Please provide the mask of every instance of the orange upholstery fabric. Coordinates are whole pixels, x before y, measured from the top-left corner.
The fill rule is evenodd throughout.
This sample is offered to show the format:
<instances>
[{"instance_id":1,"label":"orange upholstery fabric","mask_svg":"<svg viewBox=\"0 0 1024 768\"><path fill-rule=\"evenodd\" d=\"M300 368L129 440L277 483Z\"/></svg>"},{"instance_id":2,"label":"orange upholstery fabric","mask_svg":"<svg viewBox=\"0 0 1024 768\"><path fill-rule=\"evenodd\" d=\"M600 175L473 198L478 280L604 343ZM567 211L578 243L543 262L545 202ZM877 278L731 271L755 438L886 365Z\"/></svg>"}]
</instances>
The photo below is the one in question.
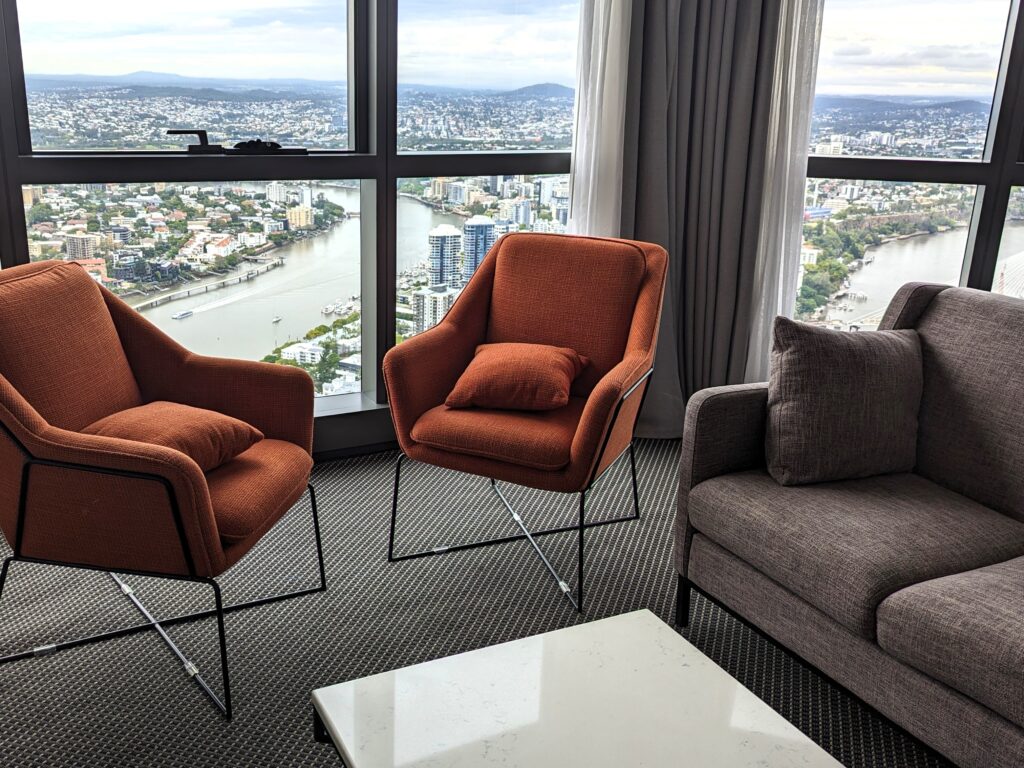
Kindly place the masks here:
<instances>
[{"instance_id":1,"label":"orange upholstery fabric","mask_svg":"<svg viewBox=\"0 0 1024 768\"><path fill-rule=\"evenodd\" d=\"M263 535L303 495L312 466L311 456L301 448L290 442L269 439L257 443L243 453L207 475L209 490L219 534L225 544L234 544L247 540L255 534Z\"/></svg>"},{"instance_id":2,"label":"orange upholstery fabric","mask_svg":"<svg viewBox=\"0 0 1024 768\"><path fill-rule=\"evenodd\" d=\"M624 402L618 419L611 425L620 398L653 365L667 266L667 253L657 245L622 240L531 234L509 234L498 240L441 324L391 349L384 358L384 375L399 445L408 457L427 463L546 490L579 491L621 454L629 444L646 384L641 385ZM548 344L573 348L592 360L573 388L585 390L582 410L570 446L569 462L554 470L528 466L529 457L510 449L489 448L486 456L452 449L453 445L467 446L472 438L461 434L457 443L450 434L432 446L417 440L412 432L420 419L443 402L483 340ZM525 291L540 290L552 306L541 307L528 295L524 300L538 315L514 308L513 285ZM464 410L460 428L470 432L483 426L493 413ZM618 262L622 270L618 276L627 287L612 288ZM528 255L531 249L549 259L563 258L561 265ZM522 329L512 322L514 312L521 312ZM521 440L506 431L504 441ZM607 438L607 446L598 466L598 457ZM589 293L579 289L579 284L589 285ZM600 292L607 288L613 293L609 298ZM508 263L501 262L508 253L513 255ZM570 323L561 314L576 318ZM496 279L501 264L502 280ZM607 311L607 317L593 317Z\"/></svg>"},{"instance_id":3,"label":"orange upholstery fabric","mask_svg":"<svg viewBox=\"0 0 1024 768\"><path fill-rule=\"evenodd\" d=\"M448 408L481 408L538 411L558 409L568 405L572 383L590 361L570 349L538 344L512 343L480 344L473 359L445 401Z\"/></svg>"},{"instance_id":4,"label":"orange upholstery fabric","mask_svg":"<svg viewBox=\"0 0 1024 768\"><path fill-rule=\"evenodd\" d=\"M131 440L164 446L180 451L196 462L202 471L207 472L220 466L248 449L263 438L262 433L244 422L216 412L177 403L158 401L112 414L82 429L82 433Z\"/></svg>"},{"instance_id":5,"label":"orange upholstery fabric","mask_svg":"<svg viewBox=\"0 0 1024 768\"><path fill-rule=\"evenodd\" d=\"M9 544L15 545L23 468L32 459L73 464L59 467L33 464L28 472L27 503L21 555L119 569L216 577L259 540L251 536L226 550L219 532L208 479L189 456L164 446L76 431L112 413L160 399L223 412L254 425L269 438L287 441L308 458L312 435L313 385L307 374L298 369L193 356L124 304L91 281L78 266L44 262L0 271L0 527ZM68 319L58 336L48 316L64 311L50 302L67 294L81 303L78 316ZM289 492L274 496L270 519L293 487L306 487L310 463L287 462L293 474ZM28 372L20 356L27 354L29 363L59 361L50 383ZM240 502L226 492L218 495L219 503L252 503L256 496L238 489ZM14 382L22 382L56 422L51 424ZM21 314L10 311L9 295L15 298ZM54 393L70 398L62 407ZM39 284L39 295L32 301L32 286ZM95 337L104 338L103 349L95 347ZM248 480L257 487L263 481L254 475ZM104 470L130 472L132 476L110 474ZM46 335L32 336L37 328L46 329ZM130 366L126 379L122 359Z\"/></svg>"},{"instance_id":6,"label":"orange upholstery fabric","mask_svg":"<svg viewBox=\"0 0 1024 768\"><path fill-rule=\"evenodd\" d=\"M560 469L570 462L572 443L585 402L584 398L572 398L567 406L556 410L532 412L528 411L451 409L441 406L431 409L419 419L413 429L412 438L419 443L443 450L483 457L548 471Z\"/></svg>"},{"instance_id":7,"label":"orange upholstery fabric","mask_svg":"<svg viewBox=\"0 0 1024 768\"><path fill-rule=\"evenodd\" d=\"M142 398L113 323L101 297L99 287L78 264L53 261L0 271L0 372L51 425L75 431L114 412L141 405Z\"/></svg>"},{"instance_id":8,"label":"orange upholstery fabric","mask_svg":"<svg viewBox=\"0 0 1024 768\"><path fill-rule=\"evenodd\" d=\"M495 272L486 338L488 342L523 342L569 347L592 361L574 386L574 394L587 394L601 378L622 359L640 287L647 269L645 254L640 246L627 242L561 236L514 235L506 237L495 251Z\"/></svg>"}]
</instances>

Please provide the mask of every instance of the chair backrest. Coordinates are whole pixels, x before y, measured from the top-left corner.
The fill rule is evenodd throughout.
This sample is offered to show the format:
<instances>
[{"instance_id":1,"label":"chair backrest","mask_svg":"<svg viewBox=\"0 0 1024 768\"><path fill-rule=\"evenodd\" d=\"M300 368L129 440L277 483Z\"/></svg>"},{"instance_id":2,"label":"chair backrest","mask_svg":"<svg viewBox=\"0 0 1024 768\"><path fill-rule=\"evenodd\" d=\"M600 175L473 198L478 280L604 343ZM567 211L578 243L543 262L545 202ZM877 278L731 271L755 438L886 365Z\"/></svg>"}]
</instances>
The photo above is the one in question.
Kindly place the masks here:
<instances>
[{"instance_id":1,"label":"chair backrest","mask_svg":"<svg viewBox=\"0 0 1024 768\"><path fill-rule=\"evenodd\" d=\"M1008 515L1024 521L1024 327L1024 300L977 290L911 283L898 292L881 323L883 328L916 328L921 339L924 367L924 387L920 414L916 471L927 478Z\"/></svg>"},{"instance_id":2,"label":"chair backrest","mask_svg":"<svg viewBox=\"0 0 1024 768\"><path fill-rule=\"evenodd\" d=\"M53 426L76 431L112 413L142 404L142 398L113 322L98 286L79 265L59 261L49 261L0 270L0 373L37 412Z\"/></svg>"},{"instance_id":3,"label":"chair backrest","mask_svg":"<svg viewBox=\"0 0 1024 768\"><path fill-rule=\"evenodd\" d=\"M613 367L622 360L636 307L638 295L648 269L646 252L635 244L617 240L523 233L506 235L494 245L495 267L487 335L487 342L525 342L570 347L592 361L573 386L574 394L585 395Z\"/></svg>"}]
</instances>

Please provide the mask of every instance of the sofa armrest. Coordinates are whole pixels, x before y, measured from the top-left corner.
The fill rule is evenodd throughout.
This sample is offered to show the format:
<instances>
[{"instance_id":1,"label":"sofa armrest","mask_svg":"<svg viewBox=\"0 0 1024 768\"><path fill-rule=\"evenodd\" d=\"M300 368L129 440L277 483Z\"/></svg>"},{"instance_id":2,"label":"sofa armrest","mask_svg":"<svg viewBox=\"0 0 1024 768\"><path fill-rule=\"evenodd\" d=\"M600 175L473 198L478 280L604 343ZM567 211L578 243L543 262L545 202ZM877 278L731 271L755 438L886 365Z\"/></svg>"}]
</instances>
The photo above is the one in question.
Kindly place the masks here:
<instances>
[{"instance_id":1,"label":"sofa armrest","mask_svg":"<svg viewBox=\"0 0 1024 768\"><path fill-rule=\"evenodd\" d=\"M23 555L96 566L187 575L189 558L196 576L215 576L224 570L225 563L205 477L193 459L173 449L139 442L73 432L51 426L0 377L0 439L21 453L21 463L5 462L0 474L24 494ZM13 548L17 541L17 508L1 510L4 532Z\"/></svg>"},{"instance_id":2,"label":"sofa armrest","mask_svg":"<svg viewBox=\"0 0 1024 768\"><path fill-rule=\"evenodd\" d=\"M685 575L692 529L689 523L687 505L689 492L701 482L720 475L765 466L765 441L768 383L757 383L708 388L693 394L687 405L683 431L676 526L676 563L678 572Z\"/></svg>"}]
</instances>

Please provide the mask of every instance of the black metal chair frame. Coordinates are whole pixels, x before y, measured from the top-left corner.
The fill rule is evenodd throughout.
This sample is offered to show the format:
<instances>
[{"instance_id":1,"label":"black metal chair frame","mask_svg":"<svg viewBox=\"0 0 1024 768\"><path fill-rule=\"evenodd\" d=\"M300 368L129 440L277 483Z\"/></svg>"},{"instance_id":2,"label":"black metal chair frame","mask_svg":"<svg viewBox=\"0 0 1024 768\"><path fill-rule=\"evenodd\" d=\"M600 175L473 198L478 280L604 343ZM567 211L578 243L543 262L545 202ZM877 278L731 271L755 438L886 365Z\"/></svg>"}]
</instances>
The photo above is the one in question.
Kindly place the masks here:
<instances>
[{"instance_id":1,"label":"black metal chair frame","mask_svg":"<svg viewBox=\"0 0 1024 768\"><path fill-rule=\"evenodd\" d=\"M521 516L512 506L493 478L489 478L490 486L523 533L464 544L438 546L431 549L397 556L394 552L401 469L406 456L402 453L396 462L387 561L396 562L439 555L527 539L560 590L579 613L584 612L584 534L586 529L618 523L634 521L640 519L640 510L633 435L627 447L598 475L598 471L620 412L627 399L650 378L654 370L652 366L621 395L617 403L586 487L579 492L578 521L574 524L530 532ZM632 515L586 522L586 497L593 487L627 453L630 461L634 510ZM561 578L536 541L537 537L576 531L578 539L577 576L577 589L575 598L568 583ZM642 410L649 388L645 387L637 414Z\"/></svg>"},{"instance_id":2,"label":"black metal chair frame","mask_svg":"<svg viewBox=\"0 0 1024 768\"><path fill-rule=\"evenodd\" d=\"M287 599L326 591L327 587L315 490L311 483L306 484L310 499L319 571L319 582L317 586L224 606L220 586L214 578L197 576L173 486L166 478L156 475L68 462L46 460L34 457L5 425L0 425L3 431L25 456L20 487L18 513L13 554L5 559L0 570L0 600L11 563L21 562L105 572L145 619L146 623L104 632L86 637L45 645L0 657L0 665L34 657L48 656L59 651L122 637L153 629L182 664L185 671L228 721L233 717L224 618L225 614ZM167 494L189 575L184 575L128 569L111 569L73 562L51 560L22 555L22 546L27 514L30 471L35 466L47 466L100 474L156 481L162 484ZM134 589L118 577L117 573L203 584L210 587L214 594L216 608L157 620L135 594ZM198 668L168 636L166 627L198 621L216 616L218 632L223 691L223 698L219 698L202 676Z\"/></svg>"}]
</instances>

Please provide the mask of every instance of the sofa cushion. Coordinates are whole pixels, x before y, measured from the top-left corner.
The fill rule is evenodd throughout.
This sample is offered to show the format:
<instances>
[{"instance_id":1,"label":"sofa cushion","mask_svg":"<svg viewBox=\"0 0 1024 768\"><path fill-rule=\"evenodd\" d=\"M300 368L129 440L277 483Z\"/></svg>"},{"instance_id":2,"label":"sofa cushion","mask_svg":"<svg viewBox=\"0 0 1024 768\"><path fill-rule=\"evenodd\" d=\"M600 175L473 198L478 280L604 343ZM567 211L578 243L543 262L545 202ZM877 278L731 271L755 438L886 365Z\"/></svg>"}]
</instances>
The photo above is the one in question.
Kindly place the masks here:
<instances>
[{"instance_id":1,"label":"sofa cushion","mask_svg":"<svg viewBox=\"0 0 1024 768\"><path fill-rule=\"evenodd\" d=\"M768 399L766 454L768 470L779 483L792 485L857 478L886 473L912 471L916 459L917 417L922 391L922 366L920 345L914 330L882 331L854 333L836 331L778 317L775 322Z\"/></svg>"},{"instance_id":2,"label":"sofa cushion","mask_svg":"<svg viewBox=\"0 0 1024 768\"><path fill-rule=\"evenodd\" d=\"M82 429L82 433L125 439L168 447L185 454L194 460L204 472L208 472L244 452L264 437L260 431L245 422L214 411L166 401L157 401L112 414Z\"/></svg>"},{"instance_id":3,"label":"sofa cushion","mask_svg":"<svg viewBox=\"0 0 1024 768\"><path fill-rule=\"evenodd\" d=\"M538 411L562 408L568 404L572 383L589 361L569 348L527 343L480 344L473 359L456 383L444 404L450 408L466 408L470 407Z\"/></svg>"},{"instance_id":4,"label":"sofa cushion","mask_svg":"<svg viewBox=\"0 0 1024 768\"><path fill-rule=\"evenodd\" d=\"M301 496L306 488L312 466L312 457L304 449L290 442L265 438L240 455L209 473L207 478L211 502L220 537L226 545L257 541Z\"/></svg>"},{"instance_id":5,"label":"sofa cushion","mask_svg":"<svg viewBox=\"0 0 1024 768\"><path fill-rule=\"evenodd\" d=\"M0 372L42 417L53 426L76 431L112 413L140 405L143 399L99 287L80 265L58 261L49 261L2 270L0 279Z\"/></svg>"},{"instance_id":6,"label":"sofa cushion","mask_svg":"<svg viewBox=\"0 0 1024 768\"><path fill-rule=\"evenodd\" d=\"M877 617L879 645L898 659L935 679L954 687L1024 728L1024 557L921 583L896 592L880 604Z\"/></svg>"},{"instance_id":7,"label":"sofa cushion","mask_svg":"<svg viewBox=\"0 0 1024 768\"><path fill-rule=\"evenodd\" d=\"M1024 300L963 288L951 288L936 295L916 324L922 347L924 366L924 386L920 414L917 472L945 486L1011 516L1024 520L1024 410L1024 353L1019 342L1024 336Z\"/></svg>"},{"instance_id":8,"label":"sofa cushion","mask_svg":"<svg viewBox=\"0 0 1024 768\"><path fill-rule=\"evenodd\" d=\"M474 409L449 409L442 405L429 410L414 424L411 434L412 440L441 450L483 457L531 468L553 471L569 464L572 444L586 399L573 397L567 406L556 410L535 412Z\"/></svg>"},{"instance_id":9,"label":"sofa cushion","mask_svg":"<svg viewBox=\"0 0 1024 768\"><path fill-rule=\"evenodd\" d=\"M696 486L688 495L689 520L697 530L861 636L874 638L877 605L890 594L916 583L1024 555L1024 525L916 475L897 474L833 483L791 487L780 486L765 471L756 470L715 477Z\"/></svg>"}]
</instances>

